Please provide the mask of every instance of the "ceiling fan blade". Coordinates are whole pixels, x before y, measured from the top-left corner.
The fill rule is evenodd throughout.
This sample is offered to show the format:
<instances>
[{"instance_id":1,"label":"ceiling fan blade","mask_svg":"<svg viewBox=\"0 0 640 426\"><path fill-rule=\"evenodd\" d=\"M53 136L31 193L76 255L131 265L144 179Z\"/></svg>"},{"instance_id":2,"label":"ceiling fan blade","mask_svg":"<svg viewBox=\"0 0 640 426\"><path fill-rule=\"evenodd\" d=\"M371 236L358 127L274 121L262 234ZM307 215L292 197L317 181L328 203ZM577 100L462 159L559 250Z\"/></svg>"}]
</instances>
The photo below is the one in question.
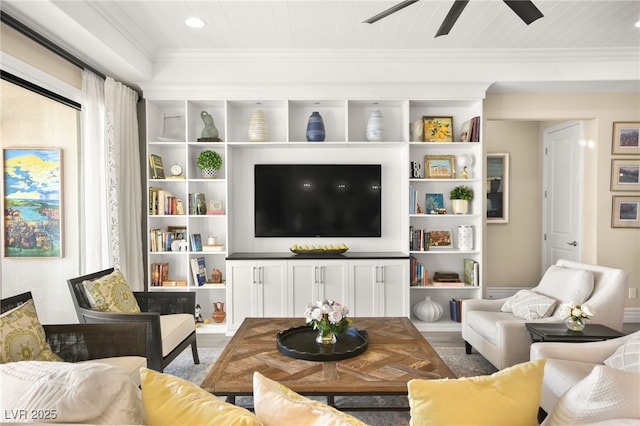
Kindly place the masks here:
<instances>
[{"instance_id":1,"label":"ceiling fan blade","mask_svg":"<svg viewBox=\"0 0 640 426\"><path fill-rule=\"evenodd\" d=\"M468 5L469 0L455 0L455 1L447 15L443 21L440 27L437 32L435 37L448 34L455 23L464 9Z\"/></svg>"},{"instance_id":2,"label":"ceiling fan blade","mask_svg":"<svg viewBox=\"0 0 640 426\"><path fill-rule=\"evenodd\" d=\"M402 9L415 3L420 0L405 0L399 3L388 9L387 9L380 13L362 22L372 24L377 21Z\"/></svg>"},{"instance_id":3,"label":"ceiling fan blade","mask_svg":"<svg viewBox=\"0 0 640 426\"><path fill-rule=\"evenodd\" d=\"M532 1L528 0L502 0L528 25L540 18L544 16L538 8L534 5Z\"/></svg>"}]
</instances>

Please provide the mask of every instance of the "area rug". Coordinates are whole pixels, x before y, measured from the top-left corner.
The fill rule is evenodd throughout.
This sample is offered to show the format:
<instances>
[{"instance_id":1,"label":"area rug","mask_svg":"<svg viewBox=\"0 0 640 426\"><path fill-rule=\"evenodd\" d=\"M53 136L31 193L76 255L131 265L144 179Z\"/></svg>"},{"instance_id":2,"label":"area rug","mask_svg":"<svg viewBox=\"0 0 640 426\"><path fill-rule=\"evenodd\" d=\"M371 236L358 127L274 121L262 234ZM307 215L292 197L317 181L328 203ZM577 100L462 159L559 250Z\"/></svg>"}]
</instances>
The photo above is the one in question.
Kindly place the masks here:
<instances>
[{"instance_id":1,"label":"area rug","mask_svg":"<svg viewBox=\"0 0 640 426\"><path fill-rule=\"evenodd\" d=\"M464 348L458 347L433 347L436 351L457 377L465 377L492 374L498 370L478 353L466 354ZM165 373L180 377L200 385L209 370L222 351L222 348L199 348L200 365L194 365L190 348L182 353L168 366L164 369ZM392 425L396 426L409 425L410 416L408 411L356 411L342 410L372 426L387 426ZM336 397L335 401L337 408L344 407L372 406L381 407L408 407L407 397L401 396L387 396L383 397L369 396L359 397ZM251 397L237 398L237 405L249 407L253 406ZM314 398L326 403L323 397Z\"/></svg>"}]
</instances>

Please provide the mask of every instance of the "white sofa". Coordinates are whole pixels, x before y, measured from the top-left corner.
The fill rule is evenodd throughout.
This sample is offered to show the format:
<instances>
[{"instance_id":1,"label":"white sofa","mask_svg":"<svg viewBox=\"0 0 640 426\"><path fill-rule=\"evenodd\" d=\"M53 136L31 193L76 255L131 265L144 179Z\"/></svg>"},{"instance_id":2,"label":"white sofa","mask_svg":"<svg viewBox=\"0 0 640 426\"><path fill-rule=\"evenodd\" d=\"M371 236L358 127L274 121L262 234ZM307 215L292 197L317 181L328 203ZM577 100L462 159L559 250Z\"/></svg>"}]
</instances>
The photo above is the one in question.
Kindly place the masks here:
<instances>
[{"instance_id":1,"label":"white sofa","mask_svg":"<svg viewBox=\"0 0 640 426\"><path fill-rule=\"evenodd\" d=\"M538 286L532 288L531 292L554 299L556 302L550 315L539 319L525 319L511 312L505 312L501 310L508 298L493 300L464 300L462 304L462 334L468 354L474 348L499 370L529 360L529 352L531 344L531 337L524 324L528 322L562 322L557 310L561 303L574 301L580 303L588 304L596 313L590 322L602 324L619 331L622 327L624 312L624 305L627 289L627 274L624 270L560 259L546 272Z\"/></svg>"},{"instance_id":2,"label":"white sofa","mask_svg":"<svg viewBox=\"0 0 640 426\"><path fill-rule=\"evenodd\" d=\"M543 421L544 426L562 425L569 421L573 424L632 425L640 425L640 331L626 336L605 341L585 343L551 342L540 342L532 344L530 350L530 360L546 359L541 392L540 407L550 415Z\"/></svg>"}]
</instances>

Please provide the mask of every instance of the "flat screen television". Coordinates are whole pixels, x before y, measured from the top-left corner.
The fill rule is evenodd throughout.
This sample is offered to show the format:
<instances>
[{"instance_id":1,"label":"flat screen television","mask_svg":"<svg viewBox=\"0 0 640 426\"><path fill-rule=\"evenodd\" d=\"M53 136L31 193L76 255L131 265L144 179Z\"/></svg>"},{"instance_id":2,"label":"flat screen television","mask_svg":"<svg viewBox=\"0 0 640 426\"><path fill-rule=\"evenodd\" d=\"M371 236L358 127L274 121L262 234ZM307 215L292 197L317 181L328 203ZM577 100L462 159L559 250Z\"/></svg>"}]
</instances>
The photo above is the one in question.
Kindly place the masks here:
<instances>
[{"instance_id":1,"label":"flat screen television","mask_svg":"<svg viewBox=\"0 0 640 426\"><path fill-rule=\"evenodd\" d=\"M381 164L256 164L254 168L255 190L255 237L381 237Z\"/></svg>"}]
</instances>

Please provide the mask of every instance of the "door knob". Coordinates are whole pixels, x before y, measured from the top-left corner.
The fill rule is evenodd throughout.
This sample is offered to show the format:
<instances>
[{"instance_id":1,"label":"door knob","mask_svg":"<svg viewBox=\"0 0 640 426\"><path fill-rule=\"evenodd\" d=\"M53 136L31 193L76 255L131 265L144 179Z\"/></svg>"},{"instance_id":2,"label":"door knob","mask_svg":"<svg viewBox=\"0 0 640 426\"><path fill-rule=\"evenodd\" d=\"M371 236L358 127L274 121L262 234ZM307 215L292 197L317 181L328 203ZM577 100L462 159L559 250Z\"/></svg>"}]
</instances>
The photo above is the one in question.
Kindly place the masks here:
<instances>
[{"instance_id":1,"label":"door knob","mask_svg":"<svg viewBox=\"0 0 640 426\"><path fill-rule=\"evenodd\" d=\"M578 245L577 241L574 241L566 244L576 247Z\"/></svg>"}]
</instances>

